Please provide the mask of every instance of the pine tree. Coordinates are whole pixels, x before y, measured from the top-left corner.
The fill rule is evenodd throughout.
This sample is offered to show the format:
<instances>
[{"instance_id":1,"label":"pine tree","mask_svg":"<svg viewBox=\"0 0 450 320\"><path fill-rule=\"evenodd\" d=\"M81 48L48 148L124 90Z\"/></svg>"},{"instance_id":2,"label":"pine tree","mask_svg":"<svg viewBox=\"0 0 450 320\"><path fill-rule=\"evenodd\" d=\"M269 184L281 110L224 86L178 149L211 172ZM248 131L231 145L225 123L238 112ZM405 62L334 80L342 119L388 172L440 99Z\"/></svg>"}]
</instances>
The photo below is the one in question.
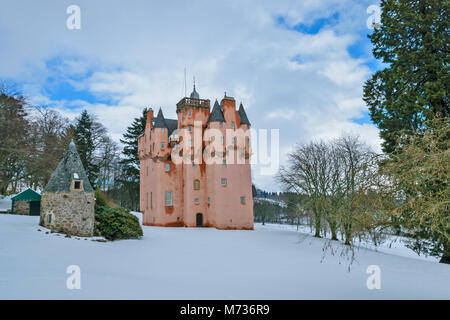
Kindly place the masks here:
<instances>
[{"instance_id":1,"label":"pine tree","mask_svg":"<svg viewBox=\"0 0 450 320\"><path fill-rule=\"evenodd\" d=\"M106 128L100 123L96 121L94 116L89 114L85 109L79 118L77 118L76 123L72 128L75 137L75 141L78 152L91 184L95 187L97 184L97 180L100 170L99 160L96 157L96 152L107 137L106 134Z\"/></svg>"},{"instance_id":2,"label":"pine tree","mask_svg":"<svg viewBox=\"0 0 450 320\"><path fill-rule=\"evenodd\" d=\"M439 113L445 117L449 117L449 108L448 93L450 84L448 43L449 39L449 27L450 1L436 0L419 1L399 0L381 0L382 11L380 28L376 29L369 37L374 47L373 52L375 58L380 60L387 65L385 69L378 71L364 85L364 100L369 106L371 119L380 128L384 152L396 152L399 137L411 134L423 129L427 120L431 119Z\"/></svg>"},{"instance_id":3,"label":"pine tree","mask_svg":"<svg viewBox=\"0 0 450 320\"><path fill-rule=\"evenodd\" d=\"M120 141L124 146L122 153L124 157L120 162L121 163L123 172L121 182L123 190L128 196L127 197L129 202L128 206L134 209L137 209L139 202L139 191L140 171L139 167L140 163L138 153L138 138L141 136L145 129L148 108L144 108L141 116L134 119L131 125L127 129L126 133L124 133L123 137Z\"/></svg>"}]
</instances>

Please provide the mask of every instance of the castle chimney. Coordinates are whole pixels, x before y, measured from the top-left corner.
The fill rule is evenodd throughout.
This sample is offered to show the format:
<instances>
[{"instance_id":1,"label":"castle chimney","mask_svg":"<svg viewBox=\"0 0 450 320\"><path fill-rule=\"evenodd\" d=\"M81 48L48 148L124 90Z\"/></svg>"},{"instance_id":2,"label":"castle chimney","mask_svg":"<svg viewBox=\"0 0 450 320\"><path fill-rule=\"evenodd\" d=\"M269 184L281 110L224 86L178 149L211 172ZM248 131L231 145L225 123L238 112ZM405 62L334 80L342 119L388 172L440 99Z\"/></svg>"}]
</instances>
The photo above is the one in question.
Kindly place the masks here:
<instances>
[{"instance_id":1,"label":"castle chimney","mask_svg":"<svg viewBox=\"0 0 450 320\"><path fill-rule=\"evenodd\" d=\"M148 125L151 130L152 127L152 121L154 117L154 112L152 108L149 108L147 112L147 117L146 126Z\"/></svg>"},{"instance_id":2,"label":"castle chimney","mask_svg":"<svg viewBox=\"0 0 450 320\"><path fill-rule=\"evenodd\" d=\"M236 105L235 99L233 97L227 96L226 97L226 92L225 95L221 102L223 111L223 116L224 114L225 121L235 121Z\"/></svg>"}]
</instances>

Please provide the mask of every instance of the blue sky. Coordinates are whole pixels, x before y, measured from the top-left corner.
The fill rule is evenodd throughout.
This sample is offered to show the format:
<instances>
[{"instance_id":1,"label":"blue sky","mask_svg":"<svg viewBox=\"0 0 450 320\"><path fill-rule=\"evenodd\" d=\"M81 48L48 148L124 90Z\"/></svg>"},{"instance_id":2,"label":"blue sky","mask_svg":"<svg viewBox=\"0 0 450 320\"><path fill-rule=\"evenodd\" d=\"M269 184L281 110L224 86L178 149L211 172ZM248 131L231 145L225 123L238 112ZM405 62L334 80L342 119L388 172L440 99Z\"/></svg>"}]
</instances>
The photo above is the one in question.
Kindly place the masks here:
<instances>
[{"instance_id":1,"label":"blue sky","mask_svg":"<svg viewBox=\"0 0 450 320\"><path fill-rule=\"evenodd\" d=\"M84 109L97 115L108 129L113 139L118 141L133 118L139 116L143 107L163 108L165 116L175 118L175 105L183 95L184 69L187 68L188 92L194 75L200 95L211 100L220 99L225 91L244 104L249 118L255 129L280 129L280 161L284 163L286 154L294 144L320 139L329 140L347 133L357 134L375 149L379 151L378 129L371 123L367 108L362 100L362 85L371 74L383 66L372 57L366 22L369 17L367 9L374 1L341 0L219 1L92 1L80 0L76 2L81 7L81 30L66 29L67 8L73 2L44 0L35 3L24 0L10 1L5 3L0 15L0 79L15 82L34 103L51 107L72 120ZM274 191L278 188L273 182L273 177L261 175L258 166L254 166L253 177L258 186Z\"/></svg>"}]
</instances>

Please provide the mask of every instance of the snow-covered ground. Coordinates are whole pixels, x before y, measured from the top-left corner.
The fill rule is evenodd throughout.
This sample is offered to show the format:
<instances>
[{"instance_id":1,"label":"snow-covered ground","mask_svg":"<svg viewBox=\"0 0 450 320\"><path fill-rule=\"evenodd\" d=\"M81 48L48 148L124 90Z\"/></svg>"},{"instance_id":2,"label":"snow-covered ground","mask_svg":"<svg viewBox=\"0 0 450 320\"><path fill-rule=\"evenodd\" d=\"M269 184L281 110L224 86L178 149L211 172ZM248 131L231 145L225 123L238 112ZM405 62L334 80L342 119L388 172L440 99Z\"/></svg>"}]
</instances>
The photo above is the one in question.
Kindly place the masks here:
<instances>
[{"instance_id":1,"label":"snow-covered ground","mask_svg":"<svg viewBox=\"0 0 450 320\"><path fill-rule=\"evenodd\" d=\"M11 210L11 205L12 201L11 200L12 196L4 196L0 195L0 213L3 213Z\"/></svg>"},{"instance_id":2,"label":"snow-covered ground","mask_svg":"<svg viewBox=\"0 0 450 320\"><path fill-rule=\"evenodd\" d=\"M100 242L48 233L37 224L40 217L0 215L0 299L233 299L450 299L450 266L409 257L397 256L398 251L387 248L382 252L361 248L356 251L356 260L349 269L348 262L337 254L333 256L328 253L322 262L324 240L313 238L309 234L297 232L295 228L284 228L256 225L255 231L224 231L208 228L172 228L144 227L144 237L140 240L131 240L112 242ZM70 290L66 288L66 270L69 265L78 265L81 270L81 290ZM369 265L378 265L381 271L381 289L369 290L365 284L369 275L366 271Z\"/></svg>"}]
</instances>

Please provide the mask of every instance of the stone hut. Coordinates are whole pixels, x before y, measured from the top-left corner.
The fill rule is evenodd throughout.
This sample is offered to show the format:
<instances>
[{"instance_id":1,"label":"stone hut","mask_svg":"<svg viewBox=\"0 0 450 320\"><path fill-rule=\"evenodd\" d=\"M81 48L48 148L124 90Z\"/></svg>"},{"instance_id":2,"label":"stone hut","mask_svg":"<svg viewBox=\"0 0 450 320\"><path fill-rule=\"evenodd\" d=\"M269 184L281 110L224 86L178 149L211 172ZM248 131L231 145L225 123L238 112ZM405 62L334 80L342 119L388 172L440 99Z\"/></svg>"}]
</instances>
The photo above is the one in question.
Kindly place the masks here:
<instances>
[{"instance_id":1,"label":"stone hut","mask_svg":"<svg viewBox=\"0 0 450 320\"><path fill-rule=\"evenodd\" d=\"M94 191L89 181L80 158L77 152L75 144L72 140L62 159L53 173L42 194L41 204L40 225L54 231L72 235L89 237L93 236L95 219L94 214L94 208L95 204Z\"/></svg>"}]
</instances>

